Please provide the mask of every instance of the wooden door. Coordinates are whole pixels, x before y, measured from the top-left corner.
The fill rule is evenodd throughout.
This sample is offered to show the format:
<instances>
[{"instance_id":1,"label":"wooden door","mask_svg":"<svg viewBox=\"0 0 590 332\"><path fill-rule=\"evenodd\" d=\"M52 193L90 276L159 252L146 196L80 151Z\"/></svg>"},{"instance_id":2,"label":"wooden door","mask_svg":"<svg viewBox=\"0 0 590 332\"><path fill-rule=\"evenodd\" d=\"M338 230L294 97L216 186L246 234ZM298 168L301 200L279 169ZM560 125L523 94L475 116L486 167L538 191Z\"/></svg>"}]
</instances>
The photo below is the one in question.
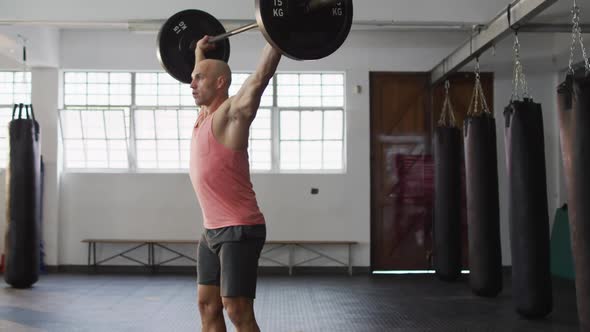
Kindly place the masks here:
<instances>
[{"instance_id":1,"label":"wooden door","mask_svg":"<svg viewBox=\"0 0 590 332\"><path fill-rule=\"evenodd\" d=\"M421 176L423 172L421 160L427 153L430 148L429 129L431 125L427 110L430 101L429 92L429 76L425 73L370 73L371 105L371 240L371 262L372 270L409 270L426 268L425 249L425 230L428 226L424 224L427 212L415 203L419 198L415 189L421 187ZM399 179L404 173L412 175L413 185Z\"/></svg>"}]
</instances>

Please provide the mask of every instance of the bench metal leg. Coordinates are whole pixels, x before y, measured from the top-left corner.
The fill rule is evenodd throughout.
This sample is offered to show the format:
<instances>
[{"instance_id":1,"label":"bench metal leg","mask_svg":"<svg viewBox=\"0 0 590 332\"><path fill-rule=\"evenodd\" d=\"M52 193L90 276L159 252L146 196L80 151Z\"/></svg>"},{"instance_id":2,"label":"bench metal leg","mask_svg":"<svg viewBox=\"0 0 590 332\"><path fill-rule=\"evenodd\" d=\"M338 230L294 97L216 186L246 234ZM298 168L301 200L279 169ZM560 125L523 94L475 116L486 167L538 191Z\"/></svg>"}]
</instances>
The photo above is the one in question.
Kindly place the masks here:
<instances>
[{"instance_id":1,"label":"bench metal leg","mask_svg":"<svg viewBox=\"0 0 590 332\"><path fill-rule=\"evenodd\" d=\"M155 273L155 263L153 245L155 244L151 243L148 243L147 250L148 248L148 265L152 273Z\"/></svg>"},{"instance_id":2,"label":"bench metal leg","mask_svg":"<svg viewBox=\"0 0 590 332\"><path fill-rule=\"evenodd\" d=\"M349 276L352 276L352 254L351 256L352 249L350 244L348 244L348 272Z\"/></svg>"},{"instance_id":3,"label":"bench metal leg","mask_svg":"<svg viewBox=\"0 0 590 332\"><path fill-rule=\"evenodd\" d=\"M294 255L294 247L293 245L289 245L289 274L291 277L293 269Z\"/></svg>"},{"instance_id":4,"label":"bench metal leg","mask_svg":"<svg viewBox=\"0 0 590 332\"><path fill-rule=\"evenodd\" d=\"M97 267L96 252L96 242L94 242L93 245L93 263L95 273L97 271Z\"/></svg>"}]
</instances>

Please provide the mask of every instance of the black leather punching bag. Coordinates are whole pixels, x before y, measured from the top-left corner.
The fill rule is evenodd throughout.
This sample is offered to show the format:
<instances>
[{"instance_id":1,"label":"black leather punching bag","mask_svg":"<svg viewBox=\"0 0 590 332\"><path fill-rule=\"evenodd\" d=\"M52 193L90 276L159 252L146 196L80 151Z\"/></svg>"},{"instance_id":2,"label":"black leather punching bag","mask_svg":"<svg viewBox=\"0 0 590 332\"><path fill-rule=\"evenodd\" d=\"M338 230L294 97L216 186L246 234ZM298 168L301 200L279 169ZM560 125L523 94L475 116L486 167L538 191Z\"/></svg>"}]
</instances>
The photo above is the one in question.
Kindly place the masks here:
<instances>
[{"instance_id":1,"label":"black leather punching bag","mask_svg":"<svg viewBox=\"0 0 590 332\"><path fill-rule=\"evenodd\" d=\"M499 216L499 200L497 162L496 133L495 121L492 115L487 112L480 115L468 116L464 122L465 170L467 201L468 236L469 248L469 279L472 290L477 296L493 297L498 295L503 288Z\"/></svg>"},{"instance_id":2,"label":"black leather punching bag","mask_svg":"<svg viewBox=\"0 0 590 332\"><path fill-rule=\"evenodd\" d=\"M461 195L461 164L462 152L461 131L456 127L437 126L435 134L434 150L435 156L435 196L434 231L434 268L439 278L446 281L456 280L460 276L461 270Z\"/></svg>"},{"instance_id":3,"label":"black leather punching bag","mask_svg":"<svg viewBox=\"0 0 590 332\"><path fill-rule=\"evenodd\" d=\"M558 107L562 155L567 186L570 225L575 272L575 278L578 314L582 331L590 331L590 76L586 76L581 72L574 76L569 74L565 81L558 87Z\"/></svg>"},{"instance_id":4,"label":"black leather punching bag","mask_svg":"<svg viewBox=\"0 0 590 332\"><path fill-rule=\"evenodd\" d=\"M505 140L508 181L508 202L512 263L512 285L513 299L518 313L527 318L543 318L552 311L552 293L550 263L549 226L546 180L543 122L541 105L533 102L531 98L524 98L523 101L513 100L505 109Z\"/></svg>"},{"instance_id":5,"label":"black leather punching bag","mask_svg":"<svg viewBox=\"0 0 590 332\"><path fill-rule=\"evenodd\" d=\"M4 278L7 283L16 288L29 288L39 279L40 261L40 235L39 228L41 212L40 205L41 186L40 179L40 155L39 151L40 135L39 124L35 121L32 106L27 105L25 109L26 118L23 118L23 104L19 104L18 117L16 114L17 104L14 108L12 120L9 125L9 135L10 155L7 176L8 195L7 200L7 228L5 253L6 259Z\"/></svg>"}]
</instances>

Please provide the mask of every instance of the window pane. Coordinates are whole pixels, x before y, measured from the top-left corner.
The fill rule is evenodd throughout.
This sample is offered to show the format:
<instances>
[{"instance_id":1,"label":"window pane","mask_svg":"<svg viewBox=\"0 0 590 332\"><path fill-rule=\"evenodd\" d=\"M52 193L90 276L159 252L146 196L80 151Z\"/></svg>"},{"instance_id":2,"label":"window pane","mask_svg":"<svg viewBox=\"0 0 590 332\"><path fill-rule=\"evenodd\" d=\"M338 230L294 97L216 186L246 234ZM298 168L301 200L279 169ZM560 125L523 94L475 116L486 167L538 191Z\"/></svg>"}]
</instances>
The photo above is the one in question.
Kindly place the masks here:
<instances>
[{"instance_id":1,"label":"window pane","mask_svg":"<svg viewBox=\"0 0 590 332\"><path fill-rule=\"evenodd\" d=\"M300 143L297 141L283 141L280 145L280 165L281 169L288 170L294 170L300 168L300 152L299 147Z\"/></svg>"},{"instance_id":2,"label":"window pane","mask_svg":"<svg viewBox=\"0 0 590 332\"><path fill-rule=\"evenodd\" d=\"M9 123L12 119L12 109L10 108L0 108L0 138L3 139L7 139L8 137L8 127Z\"/></svg>"},{"instance_id":3,"label":"window pane","mask_svg":"<svg viewBox=\"0 0 590 332\"><path fill-rule=\"evenodd\" d=\"M324 139L336 139L340 140L343 139L343 111L324 111Z\"/></svg>"},{"instance_id":4,"label":"window pane","mask_svg":"<svg viewBox=\"0 0 590 332\"><path fill-rule=\"evenodd\" d=\"M177 111L163 110L158 110L155 112L156 122L156 139L178 139L178 130Z\"/></svg>"},{"instance_id":5,"label":"window pane","mask_svg":"<svg viewBox=\"0 0 590 332\"><path fill-rule=\"evenodd\" d=\"M142 140L136 142L137 158L137 164L138 168L157 168L157 157L156 140Z\"/></svg>"},{"instance_id":6,"label":"window pane","mask_svg":"<svg viewBox=\"0 0 590 332\"><path fill-rule=\"evenodd\" d=\"M114 140L108 142L109 152L110 167L117 168L128 168L128 161L127 148L126 141L122 140Z\"/></svg>"},{"instance_id":7,"label":"window pane","mask_svg":"<svg viewBox=\"0 0 590 332\"><path fill-rule=\"evenodd\" d=\"M319 85L311 85L309 86L301 86L300 89L300 95L303 96L321 96L322 94L322 87Z\"/></svg>"},{"instance_id":8,"label":"window pane","mask_svg":"<svg viewBox=\"0 0 590 332\"><path fill-rule=\"evenodd\" d=\"M249 151L251 165L251 169L258 170L271 170L271 140L254 140L250 142Z\"/></svg>"},{"instance_id":9,"label":"window pane","mask_svg":"<svg viewBox=\"0 0 590 332\"><path fill-rule=\"evenodd\" d=\"M158 154L158 158L160 167L169 168L179 168L179 140L157 140Z\"/></svg>"},{"instance_id":10,"label":"window pane","mask_svg":"<svg viewBox=\"0 0 590 332\"><path fill-rule=\"evenodd\" d=\"M192 96L192 93L191 95L189 90L188 92L184 92L181 96L181 105L184 106L191 106L196 107L195 101L194 100Z\"/></svg>"},{"instance_id":11,"label":"window pane","mask_svg":"<svg viewBox=\"0 0 590 332\"><path fill-rule=\"evenodd\" d=\"M109 85L107 84L88 84L88 91L90 95L108 95L109 91Z\"/></svg>"},{"instance_id":12,"label":"window pane","mask_svg":"<svg viewBox=\"0 0 590 332\"><path fill-rule=\"evenodd\" d=\"M280 169L285 170L318 170L322 169L331 170L343 170L343 120L344 112L340 110L303 110L299 111L291 110L280 111L281 120L280 151ZM292 124L297 122L299 116L301 117L300 126L294 129ZM298 129L301 136L297 137L293 134Z\"/></svg>"},{"instance_id":13,"label":"window pane","mask_svg":"<svg viewBox=\"0 0 590 332\"><path fill-rule=\"evenodd\" d=\"M66 83L84 83L84 85L87 81L87 74L83 72L66 72L64 76L64 79Z\"/></svg>"},{"instance_id":14,"label":"window pane","mask_svg":"<svg viewBox=\"0 0 590 332\"><path fill-rule=\"evenodd\" d=\"M189 165L190 155L190 144L191 144L190 140L180 140L180 160L181 158L180 168L188 169Z\"/></svg>"},{"instance_id":15,"label":"window pane","mask_svg":"<svg viewBox=\"0 0 590 332\"><path fill-rule=\"evenodd\" d=\"M300 84L303 85L319 85L322 83L322 79L320 74L304 74L300 75Z\"/></svg>"},{"instance_id":16,"label":"window pane","mask_svg":"<svg viewBox=\"0 0 590 332\"><path fill-rule=\"evenodd\" d=\"M181 139L191 139L193 130L196 120L198 116L198 112L195 110L193 111L181 110L178 115L179 119L179 135Z\"/></svg>"},{"instance_id":17,"label":"window pane","mask_svg":"<svg viewBox=\"0 0 590 332\"><path fill-rule=\"evenodd\" d=\"M104 139L106 138L104 122L103 113L102 111L81 111L82 118L83 130L84 138L89 139Z\"/></svg>"},{"instance_id":18,"label":"window pane","mask_svg":"<svg viewBox=\"0 0 590 332\"><path fill-rule=\"evenodd\" d=\"M171 106L190 105L194 105L194 102L190 93L190 88L174 79L166 73L142 73L136 75L136 84L135 88L136 98L136 104L142 106Z\"/></svg>"},{"instance_id":19,"label":"window pane","mask_svg":"<svg viewBox=\"0 0 590 332\"><path fill-rule=\"evenodd\" d=\"M322 105L328 107L343 107L344 105L344 98L342 97L323 97L322 101Z\"/></svg>"},{"instance_id":20,"label":"window pane","mask_svg":"<svg viewBox=\"0 0 590 332\"><path fill-rule=\"evenodd\" d=\"M108 168L108 160L107 145L105 140L86 140L86 158L88 167L95 168Z\"/></svg>"},{"instance_id":21,"label":"window pane","mask_svg":"<svg viewBox=\"0 0 590 332\"><path fill-rule=\"evenodd\" d=\"M75 138L82 139L82 126L81 122L80 111L61 111L60 114L61 123L61 127L63 134L63 139L71 139Z\"/></svg>"},{"instance_id":22,"label":"window pane","mask_svg":"<svg viewBox=\"0 0 590 332\"><path fill-rule=\"evenodd\" d=\"M110 79L112 83L129 84L129 88L130 87L131 81L131 73L110 73Z\"/></svg>"},{"instance_id":23,"label":"window pane","mask_svg":"<svg viewBox=\"0 0 590 332\"><path fill-rule=\"evenodd\" d=\"M143 96L137 95L136 98L136 103L138 106L155 105L157 104L157 97L155 96Z\"/></svg>"},{"instance_id":24,"label":"window pane","mask_svg":"<svg viewBox=\"0 0 590 332\"><path fill-rule=\"evenodd\" d=\"M281 140L294 139L299 139L300 135L300 131L299 127L300 123L299 118L299 111L280 111L280 136Z\"/></svg>"},{"instance_id":25,"label":"window pane","mask_svg":"<svg viewBox=\"0 0 590 332\"><path fill-rule=\"evenodd\" d=\"M156 73L137 73L136 76L136 86L138 87L143 84L157 84L158 78L158 74Z\"/></svg>"},{"instance_id":26,"label":"window pane","mask_svg":"<svg viewBox=\"0 0 590 332\"><path fill-rule=\"evenodd\" d=\"M344 82L344 75L340 74L323 74L322 77L322 84L325 85L336 85L343 86Z\"/></svg>"},{"instance_id":27,"label":"window pane","mask_svg":"<svg viewBox=\"0 0 590 332\"><path fill-rule=\"evenodd\" d=\"M66 168L82 168L86 166L86 157L84 145L84 141L80 140L66 140L64 142L66 162Z\"/></svg>"},{"instance_id":28,"label":"window pane","mask_svg":"<svg viewBox=\"0 0 590 332\"><path fill-rule=\"evenodd\" d=\"M297 74L277 74L278 85L298 85L299 83L299 75Z\"/></svg>"},{"instance_id":29,"label":"window pane","mask_svg":"<svg viewBox=\"0 0 590 332\"><path fill-rule=\"evenodd\" d=\"M322 111L302 111L301 114L301 140L317 140L322 138Z\"/></svg>"},{"instance_id":30,"label":"window pane","mask_svg":"<svg viewBox=\"0 0 590 332\"><path fill-rule=\"evenodd\" d=\"M109 75L108 73L100 72L90 72L92 73L88 73L87 78L88 82L91 83L108 83L109 81Z\"/></svg>"},{"instance_id":31,"label":"window pane","mask_svg":"<svg viewBox=\"0 0 590 332\"><path fill-rule=\"evenodd\" d=\"M239 90L242 85L249 76L251 74L247 73L232 73L232 81L228 92L229 96L232 96L236 94Z\"/></svg>"},{"instance_id":32,"label":"window pane","mask_svg":"<svg viewBox=\"0 0 590 332\"><path fill-rule=\"evenodd\" d=\"M261 100L260 106L263 107L269 107L273 106L274 101L273 100L273 79L271 79L268 84L263 93Z\"/></svg>"},{"instance_id":33,"label":"window pane","mask_svg":"<svg viewBox=\"0 0 590 332\"><path fill-rule=\"evenodd\" d=\"M155 139L154 115L153 111L138 110L134 112L135 116L135 134L136 138L141 139L150 139L148 138Z\"/></svg>"},{"instance_id":34,"label":"window pane","mask_svg":"<svg viewBox=\"0 0 590 332\"><path fill-rule=\"evenodd\" d=\"M343 86L325 85L323 86L322 87L322 95L325 96L343 96L344 93Z\"/></svg>"},{"instance_id":35,"label":"window pane","mask_svg":"<svg viewBox=\"0 0 590 332\"><path fill-rule=\"evenodd\" d=\"M89 94L87 98L87 103L90 105L102 106L107 105L109 104L109 100L108 95L97 95Z\"/></svg>"},{"instance_id":36,"label":"window pane","mask_svg":"<svg viewBox=\"0 0 590 332\"><path fill-rule=\"evenodd\" d=\"M259 109L256 117L252 123L250 129L250 139L271 139L271 121L272 123L271 115L271 111L268 109Z\"/></svg>"},{"instance_id":37,"label":"window pane","mask_svg":"<svg viewBox=\"0 0 590 332\"><path fill-rule=\"evenodd\" d=\"M83 105L87 104L87 99L85 95L66 95L65 98L65 104L68 105Z\"/></svg>"},{"instance_id":38,"label":"window pane","mask_svg":"<svg viewBox=\"0 0 590 332\"><path fill-rule=\"evenodd\" d=\"M7 105L11 106L16 103L31 104L31 73L29 72L24 73L20 72L4 71L6 72L0 72L0 105Z\"/></svg>"},{"instance_id":39,"label":"window pane","mask_svg":"<svg viewBox=\"0 0 590 332\"><path fill-rule=\"evenodd\" d=\"M316 169L322 169L322 141L308 141L310 142L302 141L301 144L301 169L307 169L305 170Z\"/></svg>"},{"instance_id":40,"label":"window pane","mask_svg":"<svg viewBox=\"0 0 590 332\"><path fill-rule=\"evenodd\" d=\"M278 94L277 99L278 106L283 107L298 107L299 105L299 97L287 97L279 95Z\"/></svg>"},{"instance_id":41,"label":"window pane","mask_svg":"<svg viewBox=\"0 0 590 332\"><path fill-rule=\"evenodd\" d=\"M124 113L121 111L105 111L104 113L106 125L106 134L109 139L123 139L127 138L125 124Z\"/></svg>"},{"instance_id":42,"label":"window pane","mask_svg":"<svg viewBox=\"0 0 590 332\"><path fill-rule=\"evenodd\" d=\"M65 84L65 93L68 95L74 95L72 94L79 95L85 95L87 92L87 86L86 84L72 83L68 83L70 84Z\"/></svg>"}]
</instances>

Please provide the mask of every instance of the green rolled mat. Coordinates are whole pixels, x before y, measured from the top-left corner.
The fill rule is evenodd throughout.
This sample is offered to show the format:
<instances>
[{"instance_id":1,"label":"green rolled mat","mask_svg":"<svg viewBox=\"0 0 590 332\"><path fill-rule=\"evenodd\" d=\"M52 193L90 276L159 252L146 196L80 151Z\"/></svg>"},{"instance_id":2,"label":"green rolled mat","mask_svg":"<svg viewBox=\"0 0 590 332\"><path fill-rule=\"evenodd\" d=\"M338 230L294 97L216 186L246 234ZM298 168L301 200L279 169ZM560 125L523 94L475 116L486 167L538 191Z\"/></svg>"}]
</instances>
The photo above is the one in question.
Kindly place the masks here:
<instances>
[{"instance_id":1,"label":"green rolled mat","mask_svg":"<svg viewBox=\"0 0 590 332\"><path fill-rule=\"evenodd\" d=\"M551 234L550 256L551 258L551 275L571 280L574 280L575 273L574 268L571 244L567 205L564 206L556 210L554 222Z\"/></svg>"}]
</instances>

